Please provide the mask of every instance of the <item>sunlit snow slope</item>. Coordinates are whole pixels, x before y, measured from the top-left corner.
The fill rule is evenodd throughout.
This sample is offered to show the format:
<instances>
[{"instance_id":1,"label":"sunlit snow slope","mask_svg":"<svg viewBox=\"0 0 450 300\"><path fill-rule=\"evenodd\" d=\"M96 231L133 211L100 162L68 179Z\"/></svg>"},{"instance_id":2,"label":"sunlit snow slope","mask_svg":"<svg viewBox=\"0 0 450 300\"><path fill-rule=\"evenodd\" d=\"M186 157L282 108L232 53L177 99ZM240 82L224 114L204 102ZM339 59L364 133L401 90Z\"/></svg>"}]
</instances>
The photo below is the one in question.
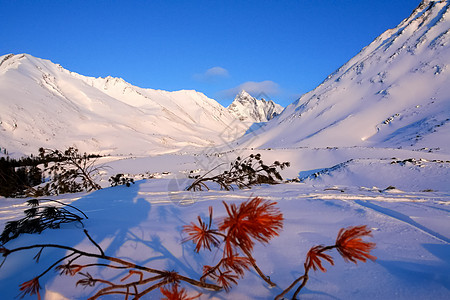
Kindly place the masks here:
<instances>
[{"instance_id":1,"label":"sunlit snow slope","mask_svg":"<svg viewBox=\"0 0 450 300\"><path fill-rule=\"evenodd\" d=\"M286 108L278 118L271 121L258 132L248 136L239 142L240 146L245 140L253 147L267 148L294 147L359 146L399 147L417 149L424 147L437 148L450 153L450 22L449 1L431 1L427 0L422 2L414 12L398 26L383 33L357 55L331 75L319 86Z\"/></svg>"},{"instance_id":2,"label":"sunlit snow slope","mask_svg":"<svg viewBox=\"0 0 450 300\"><path fill-rule=\"evenodd\" d=\"M27 54L0 56L0 147L5 148L11 153L36 154L38 147L66 148L73 145L84 151L108 154L144 154L173 152L188 146L209 146L235 138L245 131L245 126L217 102L198 92L185 90L173 92L139 88L130 84L119 78L100 78L86 77L69 71L47 60L39 59ZM233 126L231 135L229 126Z\"/></svg>"}]
</instances>

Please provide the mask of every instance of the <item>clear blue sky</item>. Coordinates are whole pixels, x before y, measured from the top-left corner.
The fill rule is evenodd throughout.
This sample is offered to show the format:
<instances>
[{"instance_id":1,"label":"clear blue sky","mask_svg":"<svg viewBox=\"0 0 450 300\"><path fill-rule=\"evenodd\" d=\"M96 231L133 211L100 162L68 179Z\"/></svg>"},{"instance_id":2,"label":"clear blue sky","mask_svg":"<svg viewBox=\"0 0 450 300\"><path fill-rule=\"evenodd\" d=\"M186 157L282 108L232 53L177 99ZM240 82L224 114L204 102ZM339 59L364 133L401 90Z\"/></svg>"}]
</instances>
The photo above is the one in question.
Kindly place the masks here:
<instances>
[{"instance_id":1,"label":"clear blue sky","mask_svg":"<svg viewBox=\"0 0 450 300\"><path fill-rule=\"evenodd\" d=\"M241 87L247 88L255 97L261 91L284 106L289 104L318 85L331 73L347 61L384 31L397 25L412 12L421 0L301 0L265 1L261 0L223 1L208 0L172 1L168 0L148 1L129 0L125 1L27 0L0 0L0 55L11 53L26 53L55 62L70 70L86 76L105 77L109 75L121 78L140 87L169 90L194 89L201 92L227 106Z\"/></svg>"}]
</instances>

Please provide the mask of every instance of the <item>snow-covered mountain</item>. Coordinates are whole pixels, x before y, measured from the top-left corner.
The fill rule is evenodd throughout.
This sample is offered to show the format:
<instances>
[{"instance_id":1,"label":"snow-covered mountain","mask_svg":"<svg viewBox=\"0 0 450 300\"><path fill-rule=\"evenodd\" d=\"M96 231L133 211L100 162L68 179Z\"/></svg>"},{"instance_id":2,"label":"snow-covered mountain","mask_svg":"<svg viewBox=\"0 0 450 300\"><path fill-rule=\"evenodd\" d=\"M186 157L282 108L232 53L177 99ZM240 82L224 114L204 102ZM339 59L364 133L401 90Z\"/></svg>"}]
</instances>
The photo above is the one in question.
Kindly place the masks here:
<instances>
[{"instance_id":1,"label":"snow-covered mountain","mask_svg":"<svg viewBox=\"0 0 450 300\"><path fill-rule=\"evenodd\" d=\"M72 251L50 249L52 244L75 248L98 257L99 252L151 269L166 270L180 274L180 286L189 298L203 292L199 299L273 299L305 270L303 263L311 246L335 244L341 228L366 224L373 237L359 236L364 241L377 244L370 254L378 258L373 262L351 264L334 249L325 265L327 273L310 271L306 288L299 293L300 299L450 299L450 237L449 233L450 177L450 1L426 1L396 28L386 32L325 80L319 87L303 96L264 126L232 144L201 152L166 153L188 145L201 146L233 139L247 127L216 102L195 91L168 92L137 88L117 78L91 78L72 73L48 61L26 55L0 56L0 147L25 153L36 152L36 146L60 147L75 144L86 151L102 150L107 153L167 152L162 155L101 157L97 163L109 165L94 179L105 188L99 191L51 196L53 200L75 207L90 216L82 221L64 224L61 228L44 230L41 234L23 234L1 246L3 255L0 272L0 289L3 299L36 299L36 293L43 299L84 299L95 297L112 283L133 288L128 295L150 293L141 298L162 299L160 275L143 272L142 277L149 284L142 287L134 269L118 269ZM255 243L252 256L277 287L269 288L255 271L248 270L228 292L204 290L189 283L186 279L200 280L206 264L216 264L222 257L215 251L194 251L195 245L183 242L188 234L179 231L188 224L214 210L214 220L222 220L231 214L222 202L237 206L254 197L261 197L283 214L283 230L268 244ZM258 151L266 162L289 161L292 165L281 172L284 178L293 180L284 184L259 186L249 189L222 191L216 184L207 192L193 192L184 190L193 180L185 175L193 173L213 175L238 157L246 157ZM23 217L29 206L23 199L0 198L0 228ZM108 177L119 173L137 181L129 187L121 186L109 187ZM97 285L83 288L77 283L90 280L91 274ZM75 270L79 262L84 270L64 277L64 270ZM283 299L292 298L299 283ZM216 283L211 277L205 282Z\"/></svg>"},{"instance_id":2,"label":"snow-covered mountain","mask_svg":"<svg viewBox=\"0 0 450 300\"><path fill-rule=\"evenodd\" d=\"M140 154L173 152L189 146L209 146L222 143L236 138L246 130L246 125L239 121L217 102L196 91L183 90L174 92L139 88L130 84L119 78L96 78L83 76L69 71L47 60L36 58L28 54L13 55L0 56L0 148L6 148L11 153L25 154L36 153L39 147L65 148L74 145L84 151L117 154Z\"/></svg>"},{"instance_id":3,"label":"snow-covered mountain","mask_svg":"<svg viewBox=\"0 0 450 300\"><path fill-rule=\"evenodd\" d=\"M450 45L450 4L448 0L440 1L424 0L409 17L402 21L398 26L383 33L357 55L328 77L322 84L287 107L279 117L269 122L256 133L239 141L240 146L246 140L254 147L320 147L335 146L400 147L414 149L425 147L446 148L450 153Z\"/></svg>"},{"instance_id":4,"label":"snow-covered mountain","mask_svg":"<svg viewBox=\"0 0 450 300\"><path fill-rule=\"evenodd\" d=\"M259 100L247 93L246 91L242 90L235 98L233 102L228 106L228 111L236 117L242 121L255 123L266 122L272 119L283 111L284 108L280 105L270 100L261 99Z\"/></svg>"}]
</instances>

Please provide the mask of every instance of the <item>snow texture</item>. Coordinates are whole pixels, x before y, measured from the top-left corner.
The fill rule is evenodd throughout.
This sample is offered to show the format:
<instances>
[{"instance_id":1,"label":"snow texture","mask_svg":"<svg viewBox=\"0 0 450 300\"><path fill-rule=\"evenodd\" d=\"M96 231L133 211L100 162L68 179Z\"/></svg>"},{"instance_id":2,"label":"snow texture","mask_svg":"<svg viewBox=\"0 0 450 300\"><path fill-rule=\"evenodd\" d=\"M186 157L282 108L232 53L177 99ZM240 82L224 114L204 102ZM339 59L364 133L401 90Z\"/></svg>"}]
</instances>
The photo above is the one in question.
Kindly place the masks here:
<instances>
[{"instance_id":1,"label":"snow texture","mask_svg":"<svg viewBox=\"0 0 450 300\"><path fill-rule=\"evenodd\" d=\"M74 144L88 151L98 150L111 155L99 158L98 164L107 166L95 180L105 188L96 192L62 195L54 198L82 209L90 218L84 222L85 227L106 253L152 267L172 270L199 279L204 264L211 264L218 254L195 254L193 243L183 243L182 226L196 220L198 215L207 216L208 206L213 206L215 217L219 219L227 214L221 202L238 203L256 196L276 202L285 218L283 232L269 244L255 246L254 256L259 266L278 286L270 289L252 269L229 293L204 291L200 299L272 299L303 272L304 257L312 246L333 244L340 227L367 225L372 231L377 261L357 264L346 263L334 252L335 266L326 265L327 272L311 272L308 283L299 295L304 299L450 299L450 1L426 0L397 27L384 33L312 91L306 94L265 125L232 142L248 128L214 101L195 91L167 92L136 88L117 78L91 78L72 73L47 61L24 55L8 55L0 58L0 145L18 153L34 152L39 143L62 148ZM192 181L188 174L202 174L220 165L215 171L219 172L238 156L245 157L252 153L260 153L264 162L291 161L291 166L280 173L291 182L273 186L263 185L247 190L222 191L212 186L211 191L189 192L184 190ZM0 270L1 299L13 299L19 293L19 284L31 279L67 253L54 250L45 250L38 265L31 259L36 253L32 251L10 256ZM59 229L32 235L23 235L4 246L11 248L44 242L62 244L92 251L98 250L89 241L78 224L68 224ZM79 277L60 276L55 271L40 278L43 300L85 299L93 295L101 286L83 288L74 286ZM8 221L20 218L26 206L23 199L0 198L0 229ZM108 178L119 172L137 180L133 186L108 188ZM109 281L126 276L99 268L89 271L95 276ZM198 293L198 289L184 285L192 296ZM156 291L145 299L157 299L162 296ZM121 299L113 296L104 299Z\"/></svg>"}]
</instances>

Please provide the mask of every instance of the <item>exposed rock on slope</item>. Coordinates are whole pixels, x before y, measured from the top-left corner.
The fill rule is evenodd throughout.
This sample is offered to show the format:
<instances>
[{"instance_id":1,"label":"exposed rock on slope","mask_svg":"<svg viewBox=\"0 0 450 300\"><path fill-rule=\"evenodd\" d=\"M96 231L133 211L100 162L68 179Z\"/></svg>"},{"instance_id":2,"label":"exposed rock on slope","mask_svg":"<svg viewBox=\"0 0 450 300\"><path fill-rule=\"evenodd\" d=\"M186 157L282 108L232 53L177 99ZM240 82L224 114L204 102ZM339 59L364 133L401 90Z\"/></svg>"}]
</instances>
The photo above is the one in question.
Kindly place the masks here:
<instances>
[{"instance_id":1,"label":"exposed rock on slope","mask_svg":"<svg viewBox=\"0 0 450 300\"><path fill-rule=\"evenodd\" d=\"M232 103L228 107L228 111L236 117L242 121L251 122L253 123L266 122L272 119L283 111L283 107L275 103L271 100L260 99L260 100L253 97L244 90L237 95Z\"/></svg>"}]
</instances>

